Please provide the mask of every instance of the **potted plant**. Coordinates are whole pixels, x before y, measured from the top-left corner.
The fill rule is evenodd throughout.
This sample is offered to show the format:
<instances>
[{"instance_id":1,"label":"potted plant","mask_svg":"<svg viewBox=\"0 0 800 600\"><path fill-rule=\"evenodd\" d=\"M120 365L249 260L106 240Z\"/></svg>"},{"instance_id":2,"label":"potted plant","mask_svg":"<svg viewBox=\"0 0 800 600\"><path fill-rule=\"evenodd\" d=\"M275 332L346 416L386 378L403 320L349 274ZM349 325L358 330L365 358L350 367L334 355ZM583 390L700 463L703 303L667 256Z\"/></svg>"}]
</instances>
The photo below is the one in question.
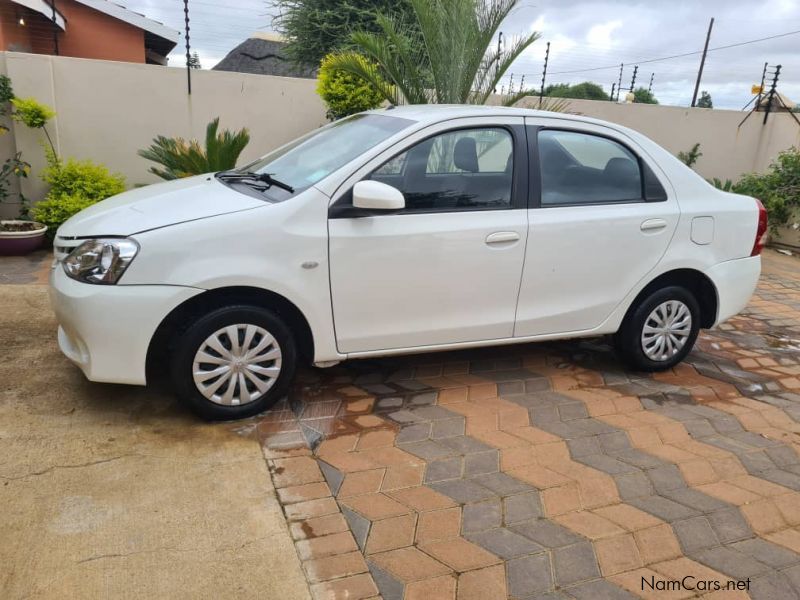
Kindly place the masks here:
<instances>
[{"instance_id":1,"label":"potted plant","mask_svg":"<svg viewBox=\"0 0 800 600\"><path fill-rule=\"evenodd\" d=\"M41 247L48 227L40 223L24 219L27 215L27 205L21 195L22 201L21 219L5 220L0 220L0 256L25 254ZM0 168L0 202L6 200L10 194L10 183L12 177L22 178L27 177L31 165L21 159L21 153L17 153L14 157L6 160Z\"/></svg>"}]
</instances>

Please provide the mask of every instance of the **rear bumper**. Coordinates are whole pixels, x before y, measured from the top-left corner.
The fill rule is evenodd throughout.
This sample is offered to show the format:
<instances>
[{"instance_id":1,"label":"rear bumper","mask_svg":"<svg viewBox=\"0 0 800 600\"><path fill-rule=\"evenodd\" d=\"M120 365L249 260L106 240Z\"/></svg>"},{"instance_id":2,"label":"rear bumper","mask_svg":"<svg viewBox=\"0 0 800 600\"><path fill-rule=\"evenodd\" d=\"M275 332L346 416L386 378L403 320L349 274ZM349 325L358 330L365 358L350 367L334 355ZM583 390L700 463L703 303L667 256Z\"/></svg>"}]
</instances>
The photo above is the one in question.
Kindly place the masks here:
<instances>
[{"instance_id":1,"label":"rear bumper","mask_svg":"<svg viewBox=\"0 0 800 600\"><path fill-rule=\"evenodd\" d=\"M707 270L706 274L713 282L717 290L718 304L717 316L714 326L718 325L739 313L749 302L757 286L761 271L761 256L756 256L723 262L716 265Z\"/></svg>"},{"instance_id":2,"label":"rear bumper","mask_svg":"<svg viewBox=\"0 0 800 600\"><path fill-rule=\"evenodd\" d=\"M81 368L87 378L92 381L144 385L146 381L145 370L148 347L157 327L174 308L203 290L188 287L149 285L126 286L122 285L110 286L81 283L66 277L60 264L56 264L50 274L50 299L59 324L58 341L62 352Z\"/></svg>"}]
</instances>

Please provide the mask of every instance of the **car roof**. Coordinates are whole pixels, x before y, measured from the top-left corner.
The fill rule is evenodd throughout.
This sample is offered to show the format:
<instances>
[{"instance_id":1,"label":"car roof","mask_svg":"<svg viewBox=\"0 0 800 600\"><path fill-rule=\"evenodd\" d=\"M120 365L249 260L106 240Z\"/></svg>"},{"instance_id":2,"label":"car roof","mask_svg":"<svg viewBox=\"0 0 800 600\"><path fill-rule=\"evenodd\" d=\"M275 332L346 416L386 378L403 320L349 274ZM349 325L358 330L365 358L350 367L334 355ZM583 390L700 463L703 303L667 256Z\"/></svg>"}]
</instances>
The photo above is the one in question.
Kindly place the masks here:
<instances>
[{"instance_id":1,"label":"car roof","mask_svg":"<svg viewBox=\"0 0 800 600\"><path fill-rule=\"evenodd\" d=\"M427 104L425 105L402 105L373 110L369 112L413 120L422 123L435 123L455 118L501 116L513 116L555 118L579 122L610 126L616 129L625 129L618 125L597 119L571 114L522 108L486 105L463 105Z\"/></svg>"}]
</instances>

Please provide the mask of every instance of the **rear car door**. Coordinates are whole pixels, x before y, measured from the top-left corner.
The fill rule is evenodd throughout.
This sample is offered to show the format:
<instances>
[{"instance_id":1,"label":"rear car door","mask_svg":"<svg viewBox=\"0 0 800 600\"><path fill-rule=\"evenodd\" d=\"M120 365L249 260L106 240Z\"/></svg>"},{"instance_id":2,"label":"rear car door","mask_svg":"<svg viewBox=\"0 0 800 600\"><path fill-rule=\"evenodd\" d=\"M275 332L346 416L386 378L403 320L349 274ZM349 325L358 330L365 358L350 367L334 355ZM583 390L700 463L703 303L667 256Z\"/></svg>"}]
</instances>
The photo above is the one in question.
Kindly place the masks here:
<instances>
[{"instance_id":1,"label":"rear car door","mask_svg":"<svg viewBox=\"0 0 800 600\"><path fill-rule=\"evenodd\" d=\"M673 190L663 173L635 142L620 132L602 126L565 120L526 118L533 159L531 165L531 201L528 242L514 336L526 336L587 331L598 328L634 286L654 268L666 251L679 219L679 209Z\"/></svg>"},{"instance_id":2,"label":"rear car door","mask_svg":"<svg viewBox=\"0 0 800 600\"><path fill-rule=\"evenodd\" d=\"M441 345L512 337L528 227L526 206L527 196L528 145L522 117L456 119L427 128L371 161L341 187L329 211L329 244L332 302L338 350L344 354ZM352 186L361 179L376 180L399 189L406 198L406 209L391 213L382 212L354 217L352 211Z\"/></svg>"}]
</instances>

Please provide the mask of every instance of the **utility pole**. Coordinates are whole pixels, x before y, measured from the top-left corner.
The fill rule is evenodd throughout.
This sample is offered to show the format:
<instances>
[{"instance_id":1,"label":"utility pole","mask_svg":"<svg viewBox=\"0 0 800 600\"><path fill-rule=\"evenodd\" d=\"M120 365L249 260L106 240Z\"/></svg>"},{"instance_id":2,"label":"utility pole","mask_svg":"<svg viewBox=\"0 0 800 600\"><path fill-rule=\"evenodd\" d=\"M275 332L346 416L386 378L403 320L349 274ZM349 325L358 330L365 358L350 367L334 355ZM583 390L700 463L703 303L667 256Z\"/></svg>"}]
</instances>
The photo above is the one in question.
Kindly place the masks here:
<instances>
[{"instance_id":1,"label":"utility pole","mask_svg":"<svg viewBox=\"0 0 800 600\"><path fill-rule=\"evenodd\" d=\"M764 119L763 124L767 123L768 116L769 116L776 92L777 84L782 65L776 65L773 79L766 103Z\"/></svg>"},{"instance_id":2,"label":"utility pole","mask_svg":"<svg viewBox=\"0 0 800 600\"><path fill-rule=\"evenodd\" d=\"M638 70L638 65L635 65L633 72L632 77L630 88L630 92L633 93L634 91L635 83Z\"/></svg>"},{"instance_id":3,"label":"utility pole","mask_svg":"<svg viewBox=\"0 0 800 600\"><path fill-rule=\"evenodd\" d=\"M625 64L621 63L620 68L619 77L617 85L617 102L619 99L619 95L621 88L622 81L622 77L624 65Z\"/></svg>"},{"instance_id":4,"label":"utility pole","mask_svg":"<svg viewBox=\"0 0 800 600\"><path fill-rule=\"evenodd\" d=\"M189 8L188 4L189 0L184 0L185 26L186 57L187 85L187 92L190 96L192 92L191 79L191 68L190 63L191 59L190 48L190 34L189 36L190 29Z\"/></svg>"},{"instance_id":5,"label":"utility pole","mask_svg":"<svg viewBox=\"0 0 800 600\"><path fill-rule=\"evenodd\" d=\"M651 76L648 87L648 93L649 95L652 91L652 89L654 78L654 73L651 73Z\"/></svg>"},{"instance_id":6,"label":"utility pole","mask_svg":"<svg viewBox=\"0 0 800 600\"><path fill-rule=\"evenodd\" d=\"M54 53L56 56L60 55L58 37L57 13L55 4L55 0L50 0L50 6L52 10L53 34L54 49Z\"/></svg>"},{"instance_id":7,"label":"utility pole","mask_svg":"<svg viewBox=\"0 0 800 600\"><path fill-rule=\"evenodd\" d=\"M546 45L546 50L543 69L539 100L539 108L542 108L543 97L545 86L546 76L549 57L550 45L549 40Z\"/></svg>"},{"instance_id":8,"label":"utility pole","mask_svg":"<svg viewBox=\"0 0 800 600\"><path fill-rule=\"evenodd\" d=\"M612 85L611 89L610 98L609 98L612 103L615 99L614 96L615 92L616 82L613 82Z\"/></svg>"},{"instance_id":9,"label":"utility pole","mask_svg":"<svg viewBox=\"0 0 800 600\"><path fill-rule=\"evenodd\" d=\"M708 29L697 77L692 100L691 107L695 107L697 99L700 84L702 76L712 30L714 22L714 18L711 18Z\"/></svg>"}]
</instances>

